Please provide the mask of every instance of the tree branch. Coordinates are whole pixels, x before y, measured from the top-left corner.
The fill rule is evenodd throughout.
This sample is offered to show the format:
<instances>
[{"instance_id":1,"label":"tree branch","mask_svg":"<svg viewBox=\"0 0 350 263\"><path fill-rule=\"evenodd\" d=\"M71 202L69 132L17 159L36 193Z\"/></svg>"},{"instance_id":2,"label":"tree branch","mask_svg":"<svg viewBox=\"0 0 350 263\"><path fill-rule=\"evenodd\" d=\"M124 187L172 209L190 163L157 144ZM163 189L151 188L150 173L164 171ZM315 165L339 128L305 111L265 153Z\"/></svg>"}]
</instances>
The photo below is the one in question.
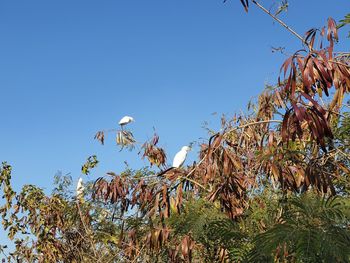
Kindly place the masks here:
<instances>
[{"instance_id":1,"label":"tree branch","mask_svg":"<svg viewBox=\"0 0 350 263\"><path fill-rule=\"evenodd\" d=\"M223 134L227 134L228 132L232 132L232 131L245 128L249 126L261 124L266 123L274 123L272 122L278 123L282 123L282 121L280 120L267 120L263 121L260 121L249 123L236 127L235 127L228 131ZM194 172L198 167L205 159L207 156L207 154L203 155L205 156L196 164L196 166L185 176L181 178L188 180L189 176L193 174ZM214 153L218 148L218 147L213 150Z\"/></svg>"},{"instance_id":2,"label":"tree branch","mask_svg":"<svg viewBox=\"0 0 350 263\"><path fill-rule=\"evenodd\" d=\"M286 24L284 22L269 11L259 3L255 0L252 0L253 3L270 16L276 21L290 32L304 43L307 44L304 38L300 35L294 30Z\"/></svg>"}]
</instances>

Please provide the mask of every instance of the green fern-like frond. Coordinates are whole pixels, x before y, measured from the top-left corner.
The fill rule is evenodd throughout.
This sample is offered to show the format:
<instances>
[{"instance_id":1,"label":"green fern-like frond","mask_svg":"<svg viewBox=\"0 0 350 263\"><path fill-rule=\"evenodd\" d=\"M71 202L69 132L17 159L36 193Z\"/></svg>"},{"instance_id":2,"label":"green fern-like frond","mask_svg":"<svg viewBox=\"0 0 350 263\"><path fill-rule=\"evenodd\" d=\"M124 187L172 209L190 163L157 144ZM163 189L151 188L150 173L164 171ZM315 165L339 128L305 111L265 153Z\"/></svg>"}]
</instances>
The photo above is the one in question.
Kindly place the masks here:
<instances>
[{"instance_id":1,"label":"green fern-like frond","mask_svg":"<svg viewBox=\"0 0 350 263\"><path fill-rule=\"evenodd\" d=\"M349 208L346 204L340 197L322 198L312 194L305 194L299 197L295 197L290 199L283 215L281 223L276 224L272 228L261 234L257 235L254 241L254 248L251 253L252 259L258 255L272 256L286 259L286 257L292 256L300 262L349 262L350 256L350 233L347 226L350 220L346 217L345 213Z\"/></svg>"}]
</instances>

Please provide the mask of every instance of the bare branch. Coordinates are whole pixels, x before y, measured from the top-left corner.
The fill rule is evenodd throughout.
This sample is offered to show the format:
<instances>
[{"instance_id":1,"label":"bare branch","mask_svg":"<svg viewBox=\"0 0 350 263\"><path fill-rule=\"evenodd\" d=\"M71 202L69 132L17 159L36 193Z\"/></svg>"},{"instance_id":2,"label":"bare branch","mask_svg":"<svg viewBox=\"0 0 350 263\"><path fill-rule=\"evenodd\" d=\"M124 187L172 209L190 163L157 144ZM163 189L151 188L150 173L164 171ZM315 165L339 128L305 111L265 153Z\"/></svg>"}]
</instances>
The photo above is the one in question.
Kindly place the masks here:
<instances>
[{"instance_id":1,"label":"bare branch","mask_svg":"<svg viewBox=\"0 0 350 263\"><path fill-rule=\"evenodd\" d=\"M281 25L294 35L304 43L307 44L305 41L305 39L299 34L285 23L283 21L273 14L259 3L257 1L253 0L252 1L252 2L266 13L270 16Z\"/></svg>"}]
</instances>

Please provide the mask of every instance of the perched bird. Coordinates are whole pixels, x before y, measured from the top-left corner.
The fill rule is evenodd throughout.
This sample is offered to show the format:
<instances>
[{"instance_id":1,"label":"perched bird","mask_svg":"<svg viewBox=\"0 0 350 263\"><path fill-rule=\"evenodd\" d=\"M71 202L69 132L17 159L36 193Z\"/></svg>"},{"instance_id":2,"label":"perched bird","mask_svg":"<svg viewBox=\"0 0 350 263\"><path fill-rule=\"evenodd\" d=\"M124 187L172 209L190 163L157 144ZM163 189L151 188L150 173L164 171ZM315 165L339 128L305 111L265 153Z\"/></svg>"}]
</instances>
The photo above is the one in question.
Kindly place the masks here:
<instances>
[{"instance_id":1,"label":"perched bird","mask_svg":"<svg viewBox=\"0 0 350 263\"><path fill-rule=\"evenodd\" d=\"M182 166L185 161L187 154L191 149L191 148L187 146L183 146L180 151L176 154L173 160L173 164L172 167L174 168L178 168Z\"/></svg>"},{"instance_id":2,"label":"perched bird","mask_svg":"<svg viewBox=\"0 0 350 263\"><path fill-rule=\"evenodd\" d=\"M85 190L83 183L83 179L80 177L77 184L76 193L77 198L82 198L83 196L84 188Z\"/></svg>"},{"instance_id":3,"label":"perched bird","mask_svg":"<svg viewBox=\"0 0 350 263\"><path fill-rule=\"evenodd\" d=\"M119 125L123 126L126 125L131 122L134 122L134 119L132 117L128 116L124 116L119 122Z\"/></svg>"}]
</instances>

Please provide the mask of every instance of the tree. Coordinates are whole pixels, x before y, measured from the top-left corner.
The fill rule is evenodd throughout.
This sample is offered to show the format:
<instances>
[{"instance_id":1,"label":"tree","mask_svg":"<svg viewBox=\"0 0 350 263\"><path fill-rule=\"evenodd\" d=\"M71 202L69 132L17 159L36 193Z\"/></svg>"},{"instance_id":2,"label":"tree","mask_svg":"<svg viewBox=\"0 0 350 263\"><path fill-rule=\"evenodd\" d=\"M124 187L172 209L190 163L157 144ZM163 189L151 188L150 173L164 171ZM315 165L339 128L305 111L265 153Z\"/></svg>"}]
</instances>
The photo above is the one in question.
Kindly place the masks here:
<instances>
[{"instance_id":1,"label":"tree","mask_svg":"<svg viewBox=\"0 0 350 263\"><path fill-rule=\"evenodd\" d=\"M120 174L109 172L107 177L100 177L90 185L84 201L78 200L71 194L67 194L67 187L71 182L69 178L62 177L52 195L46 196L41 188L31 185L25 186L18 195L11 188L11 167L3 162L0 181L7 202L0 210L5 228L16 243L16 250L7 256L9 260L13 259L26 262L40 261L75 262L107 261L126 262L248 262L344 262L350 261L349 240L349 132L350 126L348 107L343 101L350 88L350 63L348 54L335 52L335 44L338 40L338 28L335 21L329 17L325 28L308 30L303 38L257 1L240 1L247 12L251 2L265 12L301 40L304 49L295 53L284 62L281 68L281 75L275 86L268 86L260 95L257 101L249 103L247 112L240 114L229 120L222 118L222 128L220 132L210 131L209 139L201 144L198 160L190 166L181 168L166 168L166 152L159 145L158 134L143 144L140 156L149 160L151 166L137 171L129 169ZM136 140L131 131L124 129L117 132L117 144L132 150ZM98 163L97 156L90 156L81 171L87 175ZM95 137L103 145L106 131L98 131ZM330 90L336 91L325 104L324 96L330 97ZM315 46L318 37L323 46Z\"/></svg>"}]
</instances>

